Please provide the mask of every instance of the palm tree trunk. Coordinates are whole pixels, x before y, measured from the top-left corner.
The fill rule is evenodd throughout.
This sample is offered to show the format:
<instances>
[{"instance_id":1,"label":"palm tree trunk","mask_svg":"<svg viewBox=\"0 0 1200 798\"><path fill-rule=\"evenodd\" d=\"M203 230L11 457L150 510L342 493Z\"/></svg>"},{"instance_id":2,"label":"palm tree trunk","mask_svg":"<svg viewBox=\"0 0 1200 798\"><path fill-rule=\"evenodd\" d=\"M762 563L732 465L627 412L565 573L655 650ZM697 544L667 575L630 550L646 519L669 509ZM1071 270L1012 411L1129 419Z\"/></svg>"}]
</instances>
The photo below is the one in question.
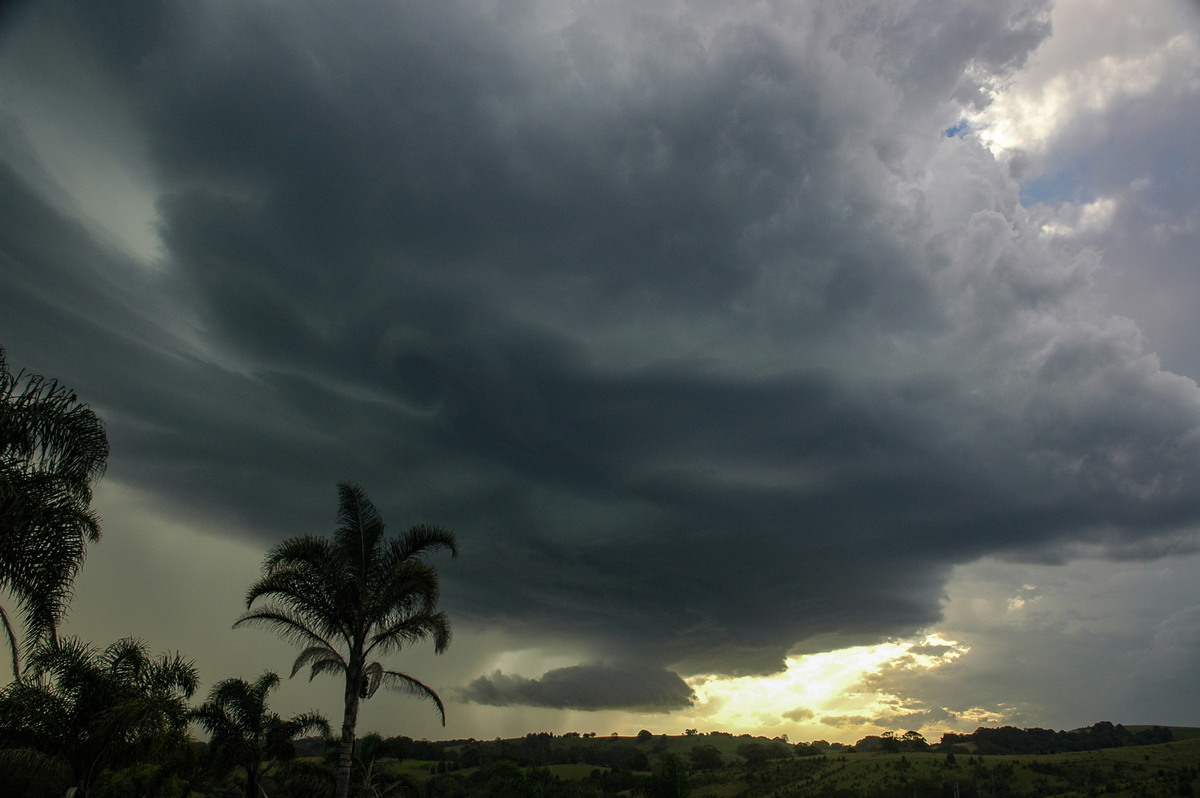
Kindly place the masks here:
<instances>
[{"instance_id":1,"label":"palm tree trunk","mask_svg":"<svg viewBox=\"0 0 1200 798\"><path fill-rule=\"evenodd\" d=\"M348 673L346 681L345 706L338 765L335 798L347 798L351 774L357 716L360 698L360 687L361 675L357 678Z\"/></svg>"},{"instance_id":2,"label":"palm tree trunk","mask_svg":"<svg viewBox=\"0 0 1200 798\"><path fill-rule=\"evenodd\" d=\"M254 763L253 768L247 767L247 773L244 792L244 798L258 798L259 784L258 785L259 767L258 763Z\"/></svg>"}]
</instances>

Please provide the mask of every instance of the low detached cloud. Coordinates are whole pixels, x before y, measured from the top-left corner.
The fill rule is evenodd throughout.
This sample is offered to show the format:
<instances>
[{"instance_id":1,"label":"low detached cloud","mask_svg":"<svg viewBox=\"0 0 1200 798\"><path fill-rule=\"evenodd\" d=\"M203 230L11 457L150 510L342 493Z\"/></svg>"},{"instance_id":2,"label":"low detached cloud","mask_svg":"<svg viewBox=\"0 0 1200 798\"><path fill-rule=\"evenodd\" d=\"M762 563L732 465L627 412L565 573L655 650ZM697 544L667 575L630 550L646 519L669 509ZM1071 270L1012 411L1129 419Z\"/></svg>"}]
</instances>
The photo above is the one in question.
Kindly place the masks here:
<instances>
[{"instance_id":1,"label":"low detached cloud","mask_svg":"<svg viewBox=\"0 0 1200 798\"><path fill-rule=\"evenodd\" d=\"M619 709L649 712L666 712L692 706L694 699L693 690L675 673L661 669L633 664L623 665L589 664L554 669L535 679L495 672L489 676L482 676L465 686L451 691L451 697L461 702L497 706L519 705L573 710L606 710Z\"/></svg>"}]
</instances>

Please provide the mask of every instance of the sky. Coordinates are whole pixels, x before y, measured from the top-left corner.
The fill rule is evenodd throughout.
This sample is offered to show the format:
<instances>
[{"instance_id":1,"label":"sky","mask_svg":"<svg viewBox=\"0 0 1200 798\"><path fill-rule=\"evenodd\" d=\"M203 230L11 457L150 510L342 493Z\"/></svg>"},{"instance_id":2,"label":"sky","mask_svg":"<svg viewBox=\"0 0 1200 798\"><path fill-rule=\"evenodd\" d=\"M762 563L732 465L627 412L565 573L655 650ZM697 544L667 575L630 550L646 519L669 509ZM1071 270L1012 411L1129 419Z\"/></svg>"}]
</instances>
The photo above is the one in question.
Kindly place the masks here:
<instances>
[{"instance_id":1,"label":"sky","mask_svg":"<svg viewBox=\"0 0 1200 798\"><path fill-rule=\"evenodd\" d=\"M105 529L80 574L65 631L102 645L128 634L195 659L203 682L291 670L292 648L263 629L231 628L268 547L288 537L333 531L339 481L362 484L393 530L434 522L457 532L461 556L435 559L456 638L443 656L419 645L387 661L435 687L447 701L447 724L410 696L380 693L364 706L359 729L437 739L551 732L723 731L848 742L889 729L940 733L1001 724L1069 729L1098 721L1200 725L1200 356L1200 7L1186 0L858 0L843 3L580 0L288 2L29 0L0 10L0 337L10 366L61 379L104 418L113 452L94 499ZM273 696L277 711L341 713L338 684L296 677Z\"/></svg>"}]
</instances>

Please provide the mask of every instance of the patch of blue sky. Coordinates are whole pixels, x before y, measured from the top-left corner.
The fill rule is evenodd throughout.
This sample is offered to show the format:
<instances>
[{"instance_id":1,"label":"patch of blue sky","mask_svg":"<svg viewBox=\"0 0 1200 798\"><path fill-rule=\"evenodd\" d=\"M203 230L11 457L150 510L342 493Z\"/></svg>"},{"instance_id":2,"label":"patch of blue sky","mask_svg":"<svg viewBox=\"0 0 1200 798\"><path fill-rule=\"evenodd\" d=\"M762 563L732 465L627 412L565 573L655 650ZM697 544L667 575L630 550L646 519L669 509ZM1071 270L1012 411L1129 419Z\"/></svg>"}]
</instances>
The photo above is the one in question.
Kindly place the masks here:
<instances>
[{"instance_id":1,"label":"patch of blue sky","mask_svg":"<svg viewBox=\"0 0 1200 798\"><path fill-rule=\"evenodd\" d=\"M963 138L972 130L969 123L965 118L959 120L956 124L943 131L944 135L949 138Z\"/></svg>"}]
</instances>

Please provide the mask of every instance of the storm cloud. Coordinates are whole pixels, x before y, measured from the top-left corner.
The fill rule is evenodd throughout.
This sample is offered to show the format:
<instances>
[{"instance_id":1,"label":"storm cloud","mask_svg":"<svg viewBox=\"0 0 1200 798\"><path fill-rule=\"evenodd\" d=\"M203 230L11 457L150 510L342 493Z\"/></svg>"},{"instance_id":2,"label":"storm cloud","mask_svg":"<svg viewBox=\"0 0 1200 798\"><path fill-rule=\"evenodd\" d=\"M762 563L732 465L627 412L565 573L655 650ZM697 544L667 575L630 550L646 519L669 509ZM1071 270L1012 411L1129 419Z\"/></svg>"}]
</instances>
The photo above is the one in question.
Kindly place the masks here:
<instances>
[{"instance_id":1,"label":"storm cloud","mask_svg":"<svg viewBox=\"0 0 1200 798\"><path fill-rule=\"evenodd\" d=\"M676 674L665 670L629 665L588 664L558 668L532 679L497 671L489 676L482 676L452 693L456 700L495 706L521 705L580 710L626 709L661 712L692 706L695 692Z\"/></svg>"},{"instance_id":2,"label":"storm cloud","mask_svg":"<svg viewBox=\"0 0 1200 798\"><path fill-rule=\"evenodd\" d=\"M31 3L9 23L23 33L1 61L14 111L0 128L4 215L0 230L0 335L13 363L60 377L101 411L113 442L109 477L196 514L255 530L261 544L331 527L337 480L360 481L394 528L428 519L457 529L463 556L444 572L446 609L466 627L503 629L615 664L559 667L538 678L496 672L461 687L462 699L499 706L676 708L692 693L678 674L771 674L807 639L873 642L935 623L950 570L987 556L1050 564L1081 556L1134 559L1195 551L1200 510L1200 392L1192 379L1163 369L1134 322L1113 313L1095 290L1107 267L1090 240L1047 233L1047 210L1023 206L1019 170L956 125L985 115L996 92L1051 34L1048 3L1027 0L863 2L849 4L765 3L746 9L698 3L358 3L352 11L323 4ZM38 165L71 145L47 131L48 118L78 130L121 131L120 157L140 163L139 182L101 201ZM152 257L99 212L106 202L131 210L123 223L155 240Z\"/></svg>"}]
</instances>

